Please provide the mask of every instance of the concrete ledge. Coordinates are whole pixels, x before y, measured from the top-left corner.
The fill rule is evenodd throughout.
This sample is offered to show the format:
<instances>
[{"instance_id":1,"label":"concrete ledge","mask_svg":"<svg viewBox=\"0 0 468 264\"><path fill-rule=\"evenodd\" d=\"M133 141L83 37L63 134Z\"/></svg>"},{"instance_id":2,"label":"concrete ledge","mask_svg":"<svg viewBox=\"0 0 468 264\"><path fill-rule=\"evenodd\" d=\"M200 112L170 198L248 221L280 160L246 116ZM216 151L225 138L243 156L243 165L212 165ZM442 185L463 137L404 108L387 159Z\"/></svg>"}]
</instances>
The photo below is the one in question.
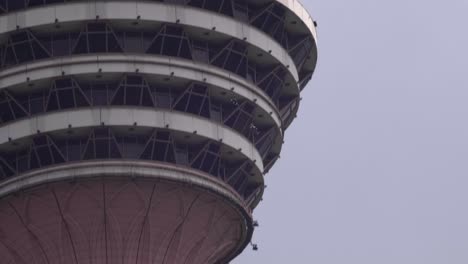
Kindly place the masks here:
<instances>
[{"instance_id":1,"label":"concrete ledge","mask_svg":"<svg viewBox=\"0 0 468 264\"><path fill-rule=\"evenodd\" d=\"M75 2L62 4L48 5L7 14L0 17L0 37L9 32L14 31L18 28L31 28L51 25L55 25L55 18L60 23L96 20L96 16L104 20L129 20L128 24L140 17L140 21L146 21L166 23L175 23L189 27L195 27L204 29L210 31L215 27L217 32L245 42L262 50L266 55L271 51L271 56L279 63L286 67L296 82L299 82L299 74L294 62L287 51L275 40L265 33L258 29L250 25L226 16L205 10L188 6L154 2L114 1L99 1L95 2Z\"/></svg>"},{"instance_id":2,"label":"concrete ledge","mask_svg":"<svg viewBox=\"0 0 468 264\"><path fill-rule=\"evenodd\" d=\"M78 75L103 73L134 73L138 71L141 74L169 76L173 75L176 78L180 78L193 81L204 82L230 92L233 92L251 101L253 101L267 113L271 113L271 117L279 128L282 126L279 111L267 94L258 87L242 78L225 70L212 66L192 61L164 56L135 54L131 55L117 54L102 54L98 55L79 55L54 59L50 59L29 64L17 66L6 70L0 71L0 89L6 88L22 84L28 80L31 82L44 79L61 77L63 74L68 75Z\"/></svg>"},{"instance_id":3,"label":"concrete ledge","mask_svg":"<svg viewBox=\"0 0 468 264\"><path fill-rule=\"evenodd\" d=\"M264 169L262 158L255 146L246 138L233 129L227 127L205 118L179 112L173 112L156 109L152 109L121 107L104 107L100 108L93 108L75 109L50 113L46 113L33 118L25 119L0 127L0 145L5 143L37 134L37 131L44 133L68 129L70 124L73 128L95 127L104 124L107 126L132 126L136 123L140 127L158 128L165 129L166 125L170 130L191 133L197 130L197 135L218 142L222 139L222 144L227 146L235 150L240 153L248 159L255 161L255 165L259 175L261 175Z\"/></svg>"}]
</instances>

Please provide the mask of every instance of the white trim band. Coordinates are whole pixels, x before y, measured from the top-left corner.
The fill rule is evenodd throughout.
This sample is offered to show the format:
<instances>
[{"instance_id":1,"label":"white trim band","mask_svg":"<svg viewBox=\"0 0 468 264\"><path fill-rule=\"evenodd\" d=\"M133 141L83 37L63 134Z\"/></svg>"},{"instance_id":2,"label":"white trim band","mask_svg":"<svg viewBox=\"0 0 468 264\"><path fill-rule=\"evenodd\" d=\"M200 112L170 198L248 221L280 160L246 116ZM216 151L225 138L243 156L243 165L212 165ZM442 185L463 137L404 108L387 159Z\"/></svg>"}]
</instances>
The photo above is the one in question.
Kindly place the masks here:
<instances>
[{"instance_id":1,"label":"white trim band","mask_svg":"<svg viewBox=\"0 0 468 264\"><path fill-rule=\"evenodd\" d=\"M282 122L278 110L267 94L258 87L242 78L241 77L219 68L188 60L157 55L134 55L102 54L100 55L79 55L68 57L47 60L19 66L9 69L0 72L0 89L25 83L28 79L31 82L38 80L49 78L59 77L63 75L78 75L104 73L133 73L138 72L144 74L167 76L172 76L179 78L187 79L192 81L205 82L209 84L229 91L233 88L233 92L253 102L263 109L267 113L272 113L271 116L278 127L281 128Z\"/></svg>"},{"instance_id":2,"label":"white trim band","mask_svg":"<svg viewBox=\"0 0 468 264\"><path fill-rule=\"evenodd\" d=\"M54 25L56 18L60 23L95 20L97 18L107 20L136 20L139 15L141 21L152 21L164 23L177 23L181 25L202 28L210 32L214 27L218 33L219 32L223 34L246 42L262 50L267 54L271 51L271 56L286 67L296 82L299 80L299 74L294 62L288 52L275 40L265 33L248 24L241 22L230 17L215 13L210 11L188 6L154 2L114 1L77 2L44 6L20 11L0 16L0 36L8 32L16 30L18 25L21 28L30 28L47 25Z\"/></svg>"},{"instance_id":3,"label":"white trim band","mask_svg":"<svg viewBox=\"0 0 468 264\"><path fill-rule=\"evenodd\" d=\"M197 135L219 142L236 150L252 161L255 161L255 166L259 172L263 172L264 168L263 162L261 156L255 146L242 135L232 129L205 118L179 112L174 112L156 109L131 108L127 107L103 107L101 108L91 108L77 109L43 114L38 116L20 120L0 127L0 145L15 140L31 136L37 134L37 131L44 133L68 129L70 124L72 128L95 127L104 124L108 126L134 126L135 123L140 127L160 128L162 129L169 128L170 130L188 133L192 133L196 132Z\"/></svg>"}]
</instances>

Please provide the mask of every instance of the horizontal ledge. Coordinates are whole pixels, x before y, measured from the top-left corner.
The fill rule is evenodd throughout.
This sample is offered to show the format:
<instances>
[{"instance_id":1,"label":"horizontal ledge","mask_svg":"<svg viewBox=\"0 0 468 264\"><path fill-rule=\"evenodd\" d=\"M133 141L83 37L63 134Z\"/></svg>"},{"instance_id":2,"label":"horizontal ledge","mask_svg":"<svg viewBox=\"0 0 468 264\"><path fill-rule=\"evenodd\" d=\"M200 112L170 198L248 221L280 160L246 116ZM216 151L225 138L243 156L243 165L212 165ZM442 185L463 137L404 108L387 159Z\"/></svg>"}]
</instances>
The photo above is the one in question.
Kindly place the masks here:
<instances>
[{"instance_id":1,"label":"horizontal ledge","mask_svg":"<svg viewBox=\"0 0 468 264\"><path fill-rule=\"evenodd\" d=\"M279 111L275 105L265 92L255 85L236 75L216 67L187 60L158 55L143 55L104 54L100 55L79 55L54 59L49 59L42 61L16 67L6 70L0 72L0 89L6 88L22 84L28 81L31 82L51 78L56 78L65 75L81 75L103 73L133 73L137 72L142 74L168 76L206 83L236 94L252 101L267 113L271 113L271 118L278 127L282 127L282 123Z\"/></svg>"},{"instance_id":2,"label":"horizontal ledge","mask_svg":"<svg viewBox=\"0 0 468 264\"><path fill-rule=\"evenodd\" d=\"M31 28L56 24L55 18L60 23L96 20L96 16L104 20L135 20L138 16L140 21L151 21L165 23L176 23L184 26L201 28L210 32L214 27L218 33L243 41L259 49L268 54L287 69L295 81L299 82L299 75L295 64L288 52L278 42L268 35L260 30L250 25L226 16L210 11L188 6L154 2L140 2L136 4L132 1L107 1L103 2L78 2L49 5L23 10L13 13L0 16L0 36L18 29L16 28Z\"/></svg>"},{"instance_id":3,"label":"horizontal ledge","mask_svg":"<svg viewBox=\"0 0 468 264\"><path fill-rule=\"evenodd\" d=\"M166 129L183 132L192 134L195 130L199 136L219 142L222 138L222 144L236 150L248 159L255 162L255 166L257 170L257 175L261 175L264 170L264 166L262 158L256 147L242 135L232 129L205 118L183 113L152 109L147 109L123 107L105 107L101 108L87 108L75 110L67 110L51 113L47 113L27 119L23 119L0 127L0 145L16 140L36 135L38 131L45 133L69 129L70 126L74 128L97 127L103 124L107 126L133 126L137 123L139 127L144 127Z\"/></svg>"}]
</instances>

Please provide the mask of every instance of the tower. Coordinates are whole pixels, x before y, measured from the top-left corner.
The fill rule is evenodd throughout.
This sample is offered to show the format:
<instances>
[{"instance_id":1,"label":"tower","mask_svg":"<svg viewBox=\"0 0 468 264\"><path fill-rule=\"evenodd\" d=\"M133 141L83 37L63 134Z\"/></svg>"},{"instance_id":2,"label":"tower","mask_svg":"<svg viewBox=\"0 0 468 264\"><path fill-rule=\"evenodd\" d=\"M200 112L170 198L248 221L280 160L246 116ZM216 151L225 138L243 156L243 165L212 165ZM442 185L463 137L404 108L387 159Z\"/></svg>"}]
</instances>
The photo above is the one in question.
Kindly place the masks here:
<instances>
[{"instance_id":1,"label":"tower","mask_svg":"<svg viewBox=\"0 0 468 264\"><path fill-rule=\"evenodd\" d=\"M285 131L295 117L300 103L300 93L312 76L317 58L315 27L312 19L298 0L144 0L0 0L0 255L2 264L51 264L56 263L91 264L140 264L227 263L241 252L250 241L253 230L252 211L260 201L264 188L264 175L279 157Z\"/></svg>"}]
</instances>

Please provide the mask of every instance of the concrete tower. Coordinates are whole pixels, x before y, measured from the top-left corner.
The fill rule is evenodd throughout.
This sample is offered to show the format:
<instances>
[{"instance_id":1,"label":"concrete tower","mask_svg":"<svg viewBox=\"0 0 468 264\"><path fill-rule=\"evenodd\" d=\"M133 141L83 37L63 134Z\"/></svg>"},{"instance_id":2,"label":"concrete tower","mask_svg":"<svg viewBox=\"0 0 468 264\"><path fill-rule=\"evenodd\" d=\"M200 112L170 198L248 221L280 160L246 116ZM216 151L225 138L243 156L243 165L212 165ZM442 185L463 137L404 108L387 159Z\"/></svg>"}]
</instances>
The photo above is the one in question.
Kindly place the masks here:
<instances>
[{"instance_id":1,"label":"concrete tower","mask_svg":"<svg viewBox=\"0 0 468 264\"><path fill-rule=\"evenodd\" d=\"M300 101L300 92L311 78L317 59L315 24L298 0L0 0L0 263L5 264L183 264L228 263L249 244L253 230L252 211L260 201L264 187L264 175L279 157L285 131L295 117Z\"/></svg>"}]
</instances>

